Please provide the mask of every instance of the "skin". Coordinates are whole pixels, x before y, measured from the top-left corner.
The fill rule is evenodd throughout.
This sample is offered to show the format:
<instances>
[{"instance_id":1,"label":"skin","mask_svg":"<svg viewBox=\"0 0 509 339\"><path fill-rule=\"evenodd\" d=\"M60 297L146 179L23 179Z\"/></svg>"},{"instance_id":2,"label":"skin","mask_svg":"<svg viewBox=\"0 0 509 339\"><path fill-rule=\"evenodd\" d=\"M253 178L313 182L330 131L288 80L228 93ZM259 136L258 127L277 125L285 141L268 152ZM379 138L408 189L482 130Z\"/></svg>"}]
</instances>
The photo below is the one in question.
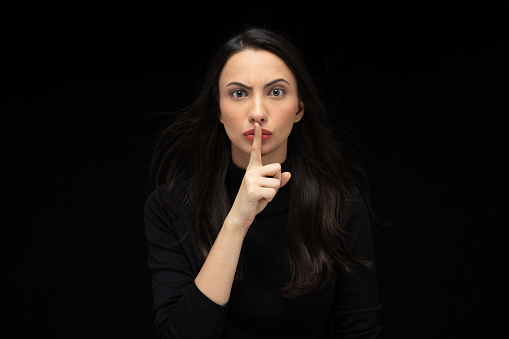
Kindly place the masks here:
<instances>
[{"instance_id":1,"label":"skin","mask_svg":"<svg viewBox=\"0 0 509 339\"><path fill-rule=\"evenodd\" d=\"M220 98L219 99L220 113L219 117L232 144L232 161L237 167L246 169L250 158L251 148L251 141L246 139L241 133L252 128L255 121L264 129L272 131L271 137L262 143L262 164L285 162L287 154L287 140L294 124L302 118L304 111L304 104L299 100L296 81L295 77L284 61L274 54L263 50L252 50L248 49L233 55L226 63L219 77Z\"/></svg>"},{"instance_id":2,"label":"skin","mask_svg":"<svg viewBox=\"0 0 509 339\"><path fill-rule=\"evenodd\" d=\"M294 124L300 120L304 112L304 104L298 99L297 83L293 74L282 60L272 53L261 50L246 50L233 55L227 62L219 78L220 98L220 119L232 144L232 161L240 168L245 168L246 172L231 210L227 216L203 266L195 279L196 286L210 299L221 306L228 302L243 242L248 230L255 218L275 196L280 188L287 184L291 176L289 172L281 172L281 163L286 160L288 137ZM254 138L252 142L244 137L243 132L254 128ZM268 140L262 141L262 128L269 130L273 133Z\"/></svg>"}]
</instances>

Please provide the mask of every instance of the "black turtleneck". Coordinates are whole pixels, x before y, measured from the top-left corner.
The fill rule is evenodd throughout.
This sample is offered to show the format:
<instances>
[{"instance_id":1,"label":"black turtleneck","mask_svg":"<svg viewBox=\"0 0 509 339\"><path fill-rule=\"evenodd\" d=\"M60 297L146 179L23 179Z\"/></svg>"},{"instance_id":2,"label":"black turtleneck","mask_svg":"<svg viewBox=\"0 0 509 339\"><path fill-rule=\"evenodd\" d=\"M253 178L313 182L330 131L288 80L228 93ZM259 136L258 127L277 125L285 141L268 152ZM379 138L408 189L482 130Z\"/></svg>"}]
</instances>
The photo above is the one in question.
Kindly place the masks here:
<instances>
[{"instance_id":1,"label":"black turtleneck","mask_svg":"<svg viewBox=\"0 0 509 339\"><path fill-rule=\"evenodd\" d=\"M157 201L157 189L148 197L145 208L145 222L148 250L148 262L152 278L154 328L159 338L337 338L341 337L356 338L378 338L381 331L379 319L380 309L377 292L376 271L360 267L354 276L345 276L340 274L323 288L293 300L287 300L280 295L280 290L290 279L289 263L285 249L285 235L291 185L288 184L279 190L275 197L255 219L245 238L241 253L244 270L244 281L240 289L233 290L228 305L219 306L206 297L193 282L203 263L197 247L196 236L192 226L192 213L185 207L177 216L173 216L171 226L174 232L169 231L164 214ZM348 238L350 248L358 254L374 261L372 238L364 203L359 198L356 208L362 215L351 213L345 217L345 230L350 234ZM232 205L242 181L245 171L231 164L227 171L226 185ZM287 164L282 164L283 172L288 170ZM184 184L174 190L186 189ZM159 187L160 195L165 187Z\"/></svg>"}]
</instances>

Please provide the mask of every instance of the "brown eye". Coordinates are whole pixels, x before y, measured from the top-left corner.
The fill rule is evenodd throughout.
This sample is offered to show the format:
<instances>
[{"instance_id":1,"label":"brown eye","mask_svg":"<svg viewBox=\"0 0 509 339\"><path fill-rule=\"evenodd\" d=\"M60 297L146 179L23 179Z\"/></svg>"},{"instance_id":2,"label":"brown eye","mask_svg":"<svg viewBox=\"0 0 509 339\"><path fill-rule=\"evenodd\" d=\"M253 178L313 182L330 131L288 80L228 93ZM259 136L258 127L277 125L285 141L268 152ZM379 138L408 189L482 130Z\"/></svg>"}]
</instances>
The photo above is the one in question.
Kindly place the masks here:
<instances>
[{"instance_id":1,"label":"brown eye","mask_svg":"<svg viewBox=\"0 0 509 339\"><path fill-rule=\"evenodd\" d=\"M285 93L285 91L281 88L275 88L271 90L271 95L276 97L280 97L284 95Z\"/></svg>"},{"instance_id":2,"label":"brown eye","mask_svg":"<svg viewBox=\"0 0 509 339\"><path fill-rule=\"evenodd\" d=\"M242 90L235 90L231 92L230 95L235 98L243 98L241 97L245 96L245 92Z\"/></svg>"}]
</instances>

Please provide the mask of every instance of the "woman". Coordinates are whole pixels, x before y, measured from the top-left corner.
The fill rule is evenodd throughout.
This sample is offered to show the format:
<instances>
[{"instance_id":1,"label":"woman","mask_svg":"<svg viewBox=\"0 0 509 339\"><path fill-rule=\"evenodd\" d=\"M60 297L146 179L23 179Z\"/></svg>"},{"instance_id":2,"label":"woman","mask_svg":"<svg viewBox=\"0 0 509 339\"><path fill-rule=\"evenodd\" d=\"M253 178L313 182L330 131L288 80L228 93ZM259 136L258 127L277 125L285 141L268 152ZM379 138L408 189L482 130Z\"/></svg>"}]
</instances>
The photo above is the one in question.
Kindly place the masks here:
<instances>
[{"instance_id":1,"label":"woman","mask_svg":"<svg viewBox=\"0 0 509 339\"><path fill-rule=\"evenodd\" d=\"M230 39L220 48L211 62L198 98L188 109L180 113L163 133L156 147L154 162L156 188L146 201L145 222L148 250L148 262L152 277L154 328L160 338L377 338L381 331L376 275L367 200L355 170L332 136L326 116L303 60L295 47L284 35L265 29L252 28Z\"/></svg>"}]
</instances>

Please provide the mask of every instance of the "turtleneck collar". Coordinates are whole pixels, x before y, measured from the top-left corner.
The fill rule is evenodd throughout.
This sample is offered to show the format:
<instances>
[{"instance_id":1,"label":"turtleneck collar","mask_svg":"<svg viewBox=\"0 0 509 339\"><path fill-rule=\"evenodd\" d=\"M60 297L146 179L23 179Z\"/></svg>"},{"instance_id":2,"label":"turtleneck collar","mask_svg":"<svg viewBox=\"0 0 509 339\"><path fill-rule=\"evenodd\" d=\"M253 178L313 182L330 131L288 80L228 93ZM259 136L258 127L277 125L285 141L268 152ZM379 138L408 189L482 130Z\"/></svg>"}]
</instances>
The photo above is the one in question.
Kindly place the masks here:
<instances>
[{"instance_id":1,"label":"turtleneck collar","mask_svg":"<svg viewBox=\"0 0 509 339\"><path fill-rule=\"evenodd\" d=\"M229 197L230 206L232 205L235 199L245 174L245 170L239 168L231 161L226 176L226 184ZM291 185L287 184L279 190L274 198L265 208L260 214L266 214L278 212L283 210L288 209L290 197L290 186ZM282 165L282 172L289 171L289 162L285 161Z\"/></svg>"}]
</instances>

